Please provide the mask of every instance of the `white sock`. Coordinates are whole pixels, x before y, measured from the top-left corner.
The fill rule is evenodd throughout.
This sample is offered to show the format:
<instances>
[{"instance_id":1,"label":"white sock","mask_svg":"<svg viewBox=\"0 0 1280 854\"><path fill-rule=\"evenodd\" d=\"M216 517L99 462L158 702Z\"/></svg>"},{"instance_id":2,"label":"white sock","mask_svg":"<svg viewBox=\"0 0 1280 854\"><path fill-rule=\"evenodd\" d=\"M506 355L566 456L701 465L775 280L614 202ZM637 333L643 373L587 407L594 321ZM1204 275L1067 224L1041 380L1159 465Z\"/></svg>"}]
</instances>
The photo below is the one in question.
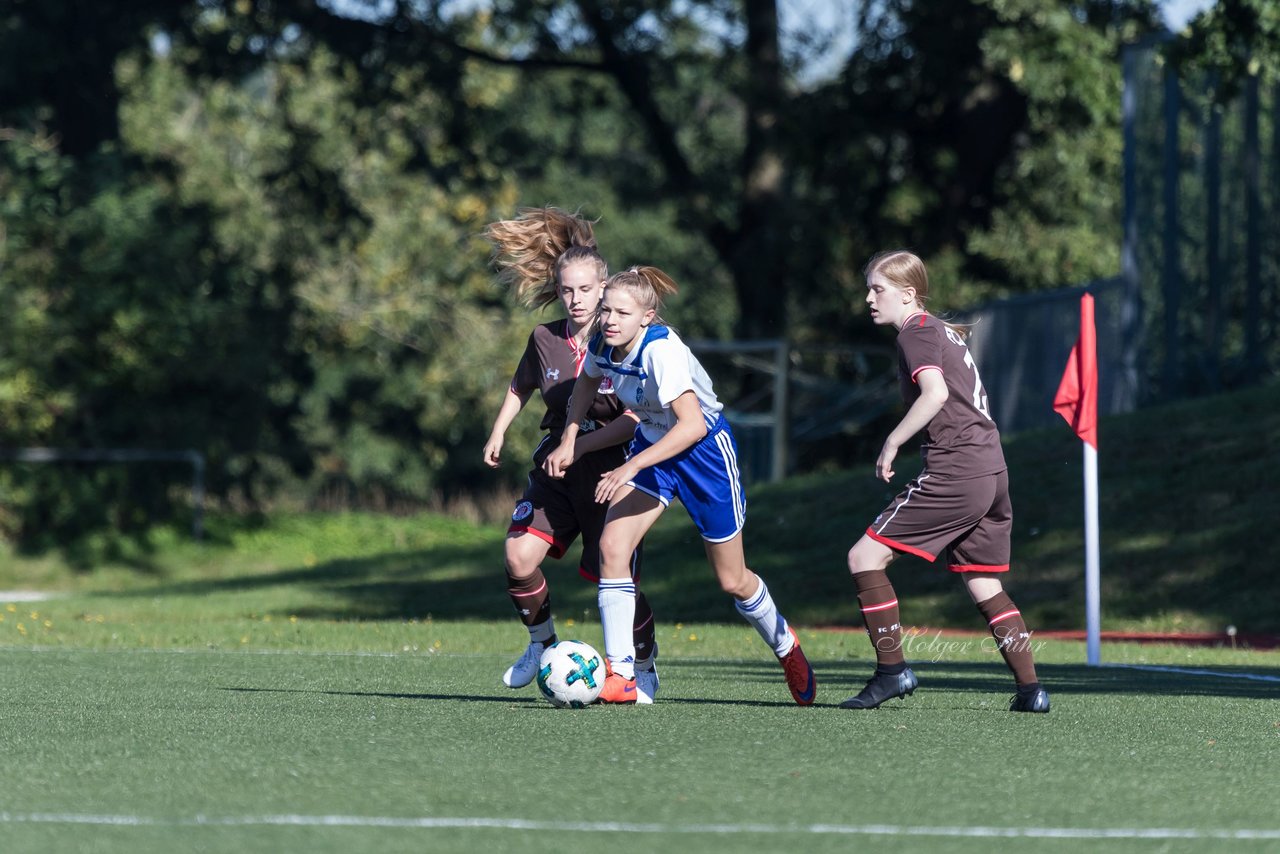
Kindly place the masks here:
<instances>
[{"instance_id":1,"label":"white sock","mask_svg":"<svg viewBox=\"0 0 1280 854\"><path fill-rule=\"evenodd\" d=\"M598 606L601 618L606 656L613 671L627 679L634 679L634 668L635 650L632 629L635 612L636 589L634 581L629 579L600 579L598 589Z\"/></svg>"},{"instance_id":2,"label":"white sock","mask_svg":"<svg viewBox=\"0 0 1280 854\"><path fill-rule=\"evenodd\" d=\"M778 657L782 657L791 651L794 642L785 619L778 610L762 578L758 590L745 601L735 601L735 606L739 612L756 630Z\"/></svg>"},{"instance_id":3,"label":"white sock","mask_svg":"<svg viewBox=\"0 0 1280 854\"><path fill-rule=\"evenodd\" d=\"M538 643L546 646L556 634L553 619L549 619L541 623L535 625L527 626L531 643Z\"/></svg>"}]
</instances>

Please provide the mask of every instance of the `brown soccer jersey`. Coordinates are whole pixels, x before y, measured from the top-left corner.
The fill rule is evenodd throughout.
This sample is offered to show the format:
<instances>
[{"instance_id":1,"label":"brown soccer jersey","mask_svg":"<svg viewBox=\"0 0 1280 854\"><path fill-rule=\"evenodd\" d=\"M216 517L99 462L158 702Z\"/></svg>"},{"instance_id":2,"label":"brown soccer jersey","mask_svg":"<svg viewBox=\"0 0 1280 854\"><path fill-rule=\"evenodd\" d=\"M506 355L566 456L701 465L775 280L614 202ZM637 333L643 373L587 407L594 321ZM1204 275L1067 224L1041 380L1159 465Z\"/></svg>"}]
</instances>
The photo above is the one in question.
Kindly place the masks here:
<instances>
[{"instance_id":1,"label":"brown soccer jersey","mask_svg":"<svg viewBox=\"0 0 1280 854\"><path fill-rule=\"evenodd\" d=\"M926 469L931 475L959 478L968 478L997 473L1006 468L997 428L989 413L986 394L973 359L963 338L934 316L922 312L909 318L898 333L899 375L903 398L909 407L920 397L918 374L925 369L940 369L946 382L948 397L942 408L927 425L922 450Z\"/></svg>"},{"instance_id":2,"label":"brown soccer jersey","mask_svg":"<svg viewBox=\"0 0 1280 854\"><path fill-rule=\"evenodd\" d=\"M543 458L557 445L565 425L572 391L585 354L585 349L578 348L569 332L567 319L537 325L530 334L525 351L516 369L511 385L513 391L522 396L538 389L547 408L540 427L549 432L549 439L542 442L535 453L535 466L540 466ZM625 410L612 391L612 386L606 381L601 386L581 426L582 432L589 432L619 417Z\"/></svg>"}]
</instances>

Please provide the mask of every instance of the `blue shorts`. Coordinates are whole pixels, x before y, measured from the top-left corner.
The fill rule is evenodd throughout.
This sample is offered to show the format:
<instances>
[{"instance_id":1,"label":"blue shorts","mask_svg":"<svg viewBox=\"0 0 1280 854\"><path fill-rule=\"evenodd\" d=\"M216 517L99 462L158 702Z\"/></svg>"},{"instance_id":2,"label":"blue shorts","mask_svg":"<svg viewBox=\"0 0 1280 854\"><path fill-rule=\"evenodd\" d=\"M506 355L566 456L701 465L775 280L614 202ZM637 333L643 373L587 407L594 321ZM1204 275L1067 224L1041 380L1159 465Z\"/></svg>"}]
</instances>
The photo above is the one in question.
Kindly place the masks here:
<instances>
[{"instance_id":1,"label":"blue shorts","mask_svg":"<svg viewBox=\"0 0 1280 854\"><path fill-rule=\"evenodd\" d=\"M635 488L657 499L667 507L673 497L680 499L704 539L711 543L728 542L740 533L744 525L746 503L737 461L737 445L727 420L722 416L701 440L676 456L642 470L629 484ZM653 444L638 430L630 446L630 458Z\"/></svg>"}]
</instances>

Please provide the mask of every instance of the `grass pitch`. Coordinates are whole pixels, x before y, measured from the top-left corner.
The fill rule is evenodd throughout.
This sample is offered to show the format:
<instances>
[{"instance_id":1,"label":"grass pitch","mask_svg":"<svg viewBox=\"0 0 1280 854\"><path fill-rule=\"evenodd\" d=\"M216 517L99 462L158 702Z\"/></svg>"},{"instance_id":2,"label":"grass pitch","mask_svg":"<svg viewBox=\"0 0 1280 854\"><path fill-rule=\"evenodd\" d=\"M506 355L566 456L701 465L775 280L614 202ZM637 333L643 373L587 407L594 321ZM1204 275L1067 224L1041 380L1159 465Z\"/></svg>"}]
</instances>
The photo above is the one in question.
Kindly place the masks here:
<instances>
[{"instance_id":1,"label":"grass pitch","mask_svg":"<svg viewBox=\"0 0 1280 854\"><path fill-rule=\"evenodd\" d=\"M1087 668L1082 644L1037 640L1037 662L1054 704L1049 716L1008 713L1011 679L982 635L922 632L906 638L907 654L922 682L915 696L871 712L841 711L834 704L857 691L873 667L865 633L816 629L860 624L843 554L888 496L864 466L856 471L810 476L752 490L745 549L800 634L819 679L818 706L794 708L773 658L717 590L685 514L669 512L647 540L644 587L658 614L662 688L655 707L555 710L530 688L511 692L498 679L525 643L501 587L501 527L428 516L282 515L263 521L213 515L203 544L164 528L88 563L0 548L0 590L49 594L45 602L0 594L0 852L351 852L627 850L676 852L883 851L984 852L1014 846L1057 852L1279 850L1280 651L1103 644L1104 668ZM1280 385L1103 422L1103 629L1217 631L1236 624L1242 639L1280 629L1280 577L1265 558L1280 548L1280 457L1257 453L1257 439L1280 431ZM1007 445L1016 514L1010 589L1034 632L1082 623L1079 445L1066 429L1014 438ZM907 626L981 628L975 610L948 573L906 558L892 569ZM559 634L601 646L592 591L566 566L549 571Z\"/></svg>"},{"instance_id":2,"label":"grass pitch","mask_svg":"<svg viewBox=\"0 0 1280 854\"><path fill-rule=\"evenodd\" d=\"M1153 668L1185 667L1206 673L1083 666L1081 644L1048 641L1040 648L1041 675L1054 694L1050 715L1009 714L1010 678L994 654L969 637L916 637L913 661L922 684L916 695L868 713L833 707L858 688L872 666L844 633L801 631L820 681L817 707L793 707L776 664L747 627L682 626L681 633L703 635L705 656L664 656L658 705L554 710L532 687L512 692L497 681L519 641L509 624L419 624L420 651L374 654L313 651L12 648L0 651L1 776L0 843L5 851L547 851L624 846L633 850L728 851L831 850L986 851L1010 837L1054 851L1164 851L1273 850L1280 842L1274 762L1280 738L1280 653L1106 646L1105 655ZM599 645L598 625L579 625L582 638Z\"/></svg>"}]
</instances>

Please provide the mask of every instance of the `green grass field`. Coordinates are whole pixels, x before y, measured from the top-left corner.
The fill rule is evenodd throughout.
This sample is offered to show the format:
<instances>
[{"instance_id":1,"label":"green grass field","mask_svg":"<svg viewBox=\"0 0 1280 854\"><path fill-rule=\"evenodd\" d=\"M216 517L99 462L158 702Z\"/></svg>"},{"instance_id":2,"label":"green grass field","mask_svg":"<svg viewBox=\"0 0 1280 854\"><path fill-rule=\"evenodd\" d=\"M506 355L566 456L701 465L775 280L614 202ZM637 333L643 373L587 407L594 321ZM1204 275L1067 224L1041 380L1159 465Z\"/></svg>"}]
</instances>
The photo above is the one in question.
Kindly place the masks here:
<instances>
[{"instance_id":1,"label":"green grass field","mask_svg":"<svg viewBox=\"0 0 1280 854\"><path fill-rule=\"evenodd\" d=\"M1049 716L1009 714L1011 679L982 635L936 632L982 625L955 582L919 560L893 569L911 634L906 649L922 682L915 696L862 714L833 707L860 687L872 666L842 556L884 497L864 471L809 476L752 491L747 553L800 633L820 681L816 708L792 707L774 659L715 588L683 513L669 513L649 541L645 587L658 613L663 686L656 706L562 711L497 681L525 642L501 589L501 527L428 516L284 515L257 522L215 515L203 544L168 529L86 572L54 553L0 556L0 760L0 851L545 851L612 846L668 851L982 851L1009 844L1063 851L1269 851L1279 849L1280 652L1243 648L1104 643L1104 668L1087 668L1082 643L1037 640L1037 658L1055 707ZM1258 436L1280 434L1280 393L1275 388L1103 422L1103 611L1105 629L1218 631L1230 621L1246 634L1280 630L1275 572L1278 461L1257 453ZM1017 524L1011 588L1033 629L1076 628L1081 624L1079 447L1065 429L1009 442ZM560 634L601 645L592 590L567 565L551 571Z\"/></svg>"},{"instance_id":2,"label":"green grass field","mask_svg":"<svg viewBox=\"0 0 1280 854\"><path fill-rule=\"evenodd\" d=\"M986 851L1008 834L1052 851L1217 851L1231 837L1233 850L1274 851L1280 840L1274 808L1280 789L1274 767L1280 733L1279 682L1080 665L1080 644L1048 643L1041 649L1042 675L1055 692L1050 716L1010 715L1008 677L990 653L954 637L914 656L922 684L915 696L873 712L852 713L829 706L857 688L868 667L864 656L850 655L853 638L829 632L801 632L821 680L818 707L792 707L775 665L740 627L684 627L707 635L710 657L665 657L660 702L653 707L555 710L529 690L511 691L497 684L512 634L504 625L419 625L421 645L440 643L441 652L359 653L292 651L11 648L1 651L4 789L0 841L4 851L546 851L624 846L638 850L719 851L841 850ZM1280 655L1123 646L1107 655L1280 680ZM579 626L585 639L598 643L598 626Z\"/></svg>"}]
</instances>

